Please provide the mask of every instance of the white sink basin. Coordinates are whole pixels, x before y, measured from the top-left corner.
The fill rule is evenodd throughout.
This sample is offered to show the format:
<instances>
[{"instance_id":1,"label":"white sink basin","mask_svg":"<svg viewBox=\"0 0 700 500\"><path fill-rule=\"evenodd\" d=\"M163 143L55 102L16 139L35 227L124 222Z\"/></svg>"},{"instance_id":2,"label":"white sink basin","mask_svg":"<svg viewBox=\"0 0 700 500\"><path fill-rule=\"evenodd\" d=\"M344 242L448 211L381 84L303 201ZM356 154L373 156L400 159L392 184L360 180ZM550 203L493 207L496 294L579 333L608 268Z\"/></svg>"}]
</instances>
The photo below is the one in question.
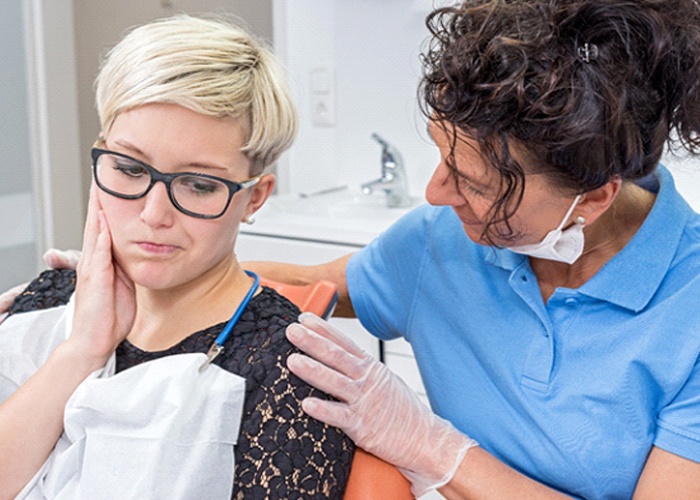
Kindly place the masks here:
<instances>
[{"instance_id":1,"label":"white sink basin","mask_svg":"<svg viewBox=\"0 0 700 500\"><path fill-rule=\"evenodd\" d=\"M307 215L317 217L327 217L347 219L356 218L364 220L368 218L397 219L419 204L422 200L415 198L410 206L405 208L388 208L385 193L373 193L369 195L365 195L359 192L345 190L338 192L320 195L303 197L296 195L282 195L271 197L268 201L269 208L289 214Z\"/></svg>"},{"instance_id":2,"label":"white sink basin","mask_svg":"<svg viewBox=\"0 0 700 500\"><path fill-rule=\"evenodd\" d=\"M242 226L240 231L252 234L263 234L320 241L359 245L365 245L401 217L424 201L420 198L413 199L411 207L401 208L388 208L385 193L362 194L359 190L346 190L324 194L302 197L297 194L288 194L272 196L256 215L256 223L252 226Z\"/></svg>"}]
</instances>

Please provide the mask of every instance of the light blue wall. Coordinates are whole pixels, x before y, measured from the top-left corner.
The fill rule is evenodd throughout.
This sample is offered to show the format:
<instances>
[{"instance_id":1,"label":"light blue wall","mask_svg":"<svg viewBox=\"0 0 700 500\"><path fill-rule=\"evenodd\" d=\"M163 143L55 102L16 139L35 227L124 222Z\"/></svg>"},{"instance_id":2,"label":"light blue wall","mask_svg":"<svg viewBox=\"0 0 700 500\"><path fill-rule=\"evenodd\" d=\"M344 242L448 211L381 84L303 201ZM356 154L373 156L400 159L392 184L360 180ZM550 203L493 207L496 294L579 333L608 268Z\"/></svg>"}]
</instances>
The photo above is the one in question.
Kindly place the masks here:
<instances>
[{"instance_id":1,"label":"light blue wall","mask_svg":"<svg viewBox=\"0 0 700 500\"><path fill-rule=\"evenodd\" d=\"M35 272L35 251L33 221L32 184L27 86L22 7L22 0L0 0L0 118L0 194L0 291L12 285L25 280Z\"/></svg>"}]
</instances>

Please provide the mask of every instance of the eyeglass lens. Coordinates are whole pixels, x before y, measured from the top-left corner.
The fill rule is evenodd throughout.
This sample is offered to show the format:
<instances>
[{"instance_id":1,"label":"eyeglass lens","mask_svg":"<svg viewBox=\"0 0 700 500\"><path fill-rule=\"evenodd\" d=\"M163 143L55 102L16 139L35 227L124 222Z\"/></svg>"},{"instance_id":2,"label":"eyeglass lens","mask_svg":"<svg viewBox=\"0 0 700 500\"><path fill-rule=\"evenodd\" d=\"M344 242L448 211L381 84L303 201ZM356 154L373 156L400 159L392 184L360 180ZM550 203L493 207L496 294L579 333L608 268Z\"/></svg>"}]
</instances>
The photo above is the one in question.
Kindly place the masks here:
<instances>
[{"instance_id":1,"label":"eyeglass lens","mask_svg":"<svg viewBox=\"0 0 700 500\"><path fill-rule=\"evenodd\" d=\"M170 190L171 196L183 209L193 213L205 216L218 216L226 209L229 199L229 189L227 185L215 179L193 175L181 175L172 179ZM151 174L147 168L135 161L109 153L102 153L97 160L95 171L99 183L114 194L132 198L137 198L145 194L151 184Z\"/></svg>"}]
</instances>

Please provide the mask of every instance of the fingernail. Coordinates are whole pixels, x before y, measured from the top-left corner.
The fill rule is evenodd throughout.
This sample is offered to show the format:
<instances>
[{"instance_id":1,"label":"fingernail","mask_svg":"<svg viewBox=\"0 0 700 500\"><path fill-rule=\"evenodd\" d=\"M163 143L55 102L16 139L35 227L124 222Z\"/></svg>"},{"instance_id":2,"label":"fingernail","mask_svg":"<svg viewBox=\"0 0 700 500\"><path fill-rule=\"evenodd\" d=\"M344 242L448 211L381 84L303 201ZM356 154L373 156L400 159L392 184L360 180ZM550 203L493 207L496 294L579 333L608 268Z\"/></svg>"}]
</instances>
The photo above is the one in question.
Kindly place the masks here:
<instances>
[{"instance_id":1,"label":"fingernail","mask_svg":"<svg viewBox=\"0 0 700 500\"><path fill-rule=\"evenodd\" d=\"M310 398L305 398L307 399L302 400L302 408L305 412L309 413L313 413L318 409L318 405L316 401L315 400Z\"/></svg>"},{"instance_id":2,"label":"fingernail","mask_svg":"<svg viewBox=\"0 0 700 500\"><path fill-rule=\"evenodd\" d=\"M303 334L303 329L300 325L296 323L291 323L293 324L288 325L286 329L286 335L289 340L292 341L301 339Z\"/></svg>"},{"instance_id":3,"label":"fingernail","mask_svg":"<svg viewBox=\"0 0 700 500\"><path fill-rule=\"evenodd\" d=\"M304 324L319 324L319 317L314 314L310 312L304 312L299 315L299 321Z\"/></svg>"},{"instance_id":4,"label":"fingernail","mask_svg":"<svg viewBox=\"0 0 700 500\"><path fill-rule=\"evenodd\" d=\"M290 369L297 368L299 367L300 363L300 354L296 353L291 353L287 358L287 365Z\"/></svg>"},{"instance_id":5,"label":"fingernail","mask_svg":"<svg viewBox=\"0 0 700 500\"><path fill-rule=\"evenodd\" d=\"M307 365L305 356L299 353L291 353L287 358L287 367L293 372L299 376L299 372L303 372Z\"/></svg>"}]
</instances>

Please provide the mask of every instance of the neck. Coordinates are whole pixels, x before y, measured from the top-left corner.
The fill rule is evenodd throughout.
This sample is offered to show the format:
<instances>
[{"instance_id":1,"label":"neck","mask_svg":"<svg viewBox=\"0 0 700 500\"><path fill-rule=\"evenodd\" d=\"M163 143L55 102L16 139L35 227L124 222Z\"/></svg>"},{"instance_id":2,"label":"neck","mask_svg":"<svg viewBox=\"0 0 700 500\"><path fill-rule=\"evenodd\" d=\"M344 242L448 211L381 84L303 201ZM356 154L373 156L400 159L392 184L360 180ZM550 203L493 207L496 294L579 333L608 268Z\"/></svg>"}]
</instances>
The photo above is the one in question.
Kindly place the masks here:
<instances>
[{"instance_id":1,"label":"neck","mask_svg":"<svg viewBox=\"0 0 700 500\"><path fill-rule=\"evenodd\" d=\"M578 288L591 278L609 261L624 248L640 228L654 204L655 195L632 183L623 183L619 194L608 210L592 224L584 228L585 241L583 253L573 265L541 259L530 258L531 266L537 276L545 303L557 287Z\"/></svg>"},{"instance_id":2,"label":"neck","mask_svg":"<svg viewBox=\"0 0 700 500\"><path fill-rule=\"evenodd\" d=\"M134 325L127 339L142 349L150 351L163 350L173 346L193 333L219 323L228 321L252 285L252 281L246 274L233 255L193 281L172 289L156 290L136 286L137 311Z\"/></svg>"}]
</instances>

